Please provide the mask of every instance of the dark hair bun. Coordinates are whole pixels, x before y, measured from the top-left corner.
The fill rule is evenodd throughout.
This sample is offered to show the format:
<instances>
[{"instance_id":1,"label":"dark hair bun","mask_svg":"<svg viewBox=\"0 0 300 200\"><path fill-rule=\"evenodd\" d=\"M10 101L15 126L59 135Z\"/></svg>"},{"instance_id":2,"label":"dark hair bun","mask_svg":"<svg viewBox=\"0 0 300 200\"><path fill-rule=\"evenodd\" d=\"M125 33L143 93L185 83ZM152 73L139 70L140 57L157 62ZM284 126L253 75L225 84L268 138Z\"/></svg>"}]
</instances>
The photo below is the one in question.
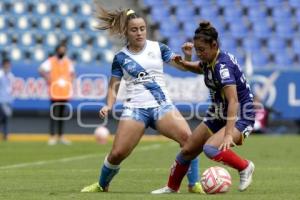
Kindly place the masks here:
<instances>
[{"instance_id":1,"label":"dark hair bun","mask_svg":"<svg viewBox=\"0 0 300 200\"><path fill-rule=\"evenodd\" d=\"M203 21L199 23L200 30L201 29L209 29L211 27L211 23L208 21Z\"/></svg>"}]
</instances>

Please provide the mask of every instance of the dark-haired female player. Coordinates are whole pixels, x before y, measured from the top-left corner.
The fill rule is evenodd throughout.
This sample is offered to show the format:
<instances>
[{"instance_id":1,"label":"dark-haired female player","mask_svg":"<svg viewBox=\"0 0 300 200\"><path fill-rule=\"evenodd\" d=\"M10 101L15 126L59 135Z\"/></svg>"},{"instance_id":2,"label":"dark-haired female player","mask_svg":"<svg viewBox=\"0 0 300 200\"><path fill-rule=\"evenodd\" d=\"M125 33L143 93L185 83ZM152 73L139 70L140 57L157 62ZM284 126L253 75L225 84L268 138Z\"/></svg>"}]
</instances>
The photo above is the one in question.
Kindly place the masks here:
<instances>
[{"instance_id":1,"label":"dark-haired female player","mask_svg":"<svg viewBox=\"0 0 300 200\"><path fill-rule=\"evenodd\" d=\"M186 43L182 46L185 57L191 59L193 45L200 61L196 62L192 62L183 60L179 57L176 59L179 64L183 65L185 69L200 74L204 74L206 86L209 88L211 97L212 104L208 110L204 119L194 131L192 135L177 156L175 163L172 168L167 186L152 192L154 194L178 192L181 182L189 167L191 160L197 156L203 151L207 157L215 161L229 166L235 169L239 172L240 178L239 190L244 191L251 183L254 170L254 166L253 162L242 158L232 151L230 147L242 144L245 137L249 136L253 128L255 113L254 115L253 97L244 75L239 66L234 56L219 49L218 33L214 27L208 22L205 21L200 23L195 32L194 39L194 44L190 43Z\"/></svg>"}]
</instances>

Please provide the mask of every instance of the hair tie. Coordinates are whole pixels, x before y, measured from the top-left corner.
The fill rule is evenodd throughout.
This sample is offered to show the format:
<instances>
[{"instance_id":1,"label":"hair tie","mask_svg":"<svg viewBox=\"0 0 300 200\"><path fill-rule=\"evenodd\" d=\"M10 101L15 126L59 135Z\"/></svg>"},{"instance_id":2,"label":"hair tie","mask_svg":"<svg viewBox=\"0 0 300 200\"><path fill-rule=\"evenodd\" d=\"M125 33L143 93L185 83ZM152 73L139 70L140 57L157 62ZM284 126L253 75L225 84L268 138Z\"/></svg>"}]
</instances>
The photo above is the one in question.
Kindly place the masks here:
<instances>
[{"instance_id":1,"label":"hair tie","mask_svg":"<svg viewBox=\"0 0 300 200\"><path fill-rule=\"evenodd\" d=\"M129 9L126 14L128 17L130 14L134 14L136 12L133 10Z\"/></svg>"}]
</instances>

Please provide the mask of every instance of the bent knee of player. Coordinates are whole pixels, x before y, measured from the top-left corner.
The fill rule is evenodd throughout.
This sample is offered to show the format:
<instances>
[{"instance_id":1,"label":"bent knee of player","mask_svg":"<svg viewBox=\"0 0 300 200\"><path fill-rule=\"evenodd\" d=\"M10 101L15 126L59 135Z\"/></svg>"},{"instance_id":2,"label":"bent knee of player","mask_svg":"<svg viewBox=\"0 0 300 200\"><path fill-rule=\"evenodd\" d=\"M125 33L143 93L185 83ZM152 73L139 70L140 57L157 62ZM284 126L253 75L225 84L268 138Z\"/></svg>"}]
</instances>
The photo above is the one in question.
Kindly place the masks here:
<instances>
[{"instance_id":1,"label":"bent knee of player","mask_svg":"<svg viewBox=\"0 0 300 200\"><path fill-rule=\"evenodd\" d=\"M110 162L113 164L117 164L117 165L119 164L127 157L128 153L121 149L115 149L113 150L112 150L108 157Z\"/></svg>"}]
</instances>

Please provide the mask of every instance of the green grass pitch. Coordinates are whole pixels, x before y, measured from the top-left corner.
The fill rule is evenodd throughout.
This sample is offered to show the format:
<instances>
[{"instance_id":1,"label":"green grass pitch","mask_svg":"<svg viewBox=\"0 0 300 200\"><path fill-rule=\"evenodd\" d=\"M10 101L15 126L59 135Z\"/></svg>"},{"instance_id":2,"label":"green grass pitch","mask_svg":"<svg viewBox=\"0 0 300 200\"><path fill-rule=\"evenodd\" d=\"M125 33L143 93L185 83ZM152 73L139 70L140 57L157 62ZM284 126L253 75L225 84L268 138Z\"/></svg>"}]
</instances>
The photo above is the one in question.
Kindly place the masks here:
<instances>
[{"instance_id":1,"label":"green grass pitch","mask_svg":"<svg viewBox=\"0 0 300 200\"><path fill-rule=\"evenodd\" d=\"M30 200L69 199L133 200L162 199L167 200L198 199L257 200L264 199L269 200L300 199L300 137L292 136L273 137L269 136L257 136L253 135L245 142L244 146L237 148L238 153L246 158L253 160L256 166L253 183L247 191L241 193L237 191L237 187L239 179L236 171L227 168L232 176L233 184L229 193L218 195L207 195L203 196L187 193L187 183L185 179L181 187L181 192L177 194L152 196L149 192L162 186L166 183L169 172L169 168L172 163L179 148L175 142L169 141L142 141L127 160L122 163L122 168L111 184L110 193L79 193L82 187L97 181L99 173L99 167L112 144L102 146L92 142L77 142L70 146L59 145L51 147L42 142L14 142L0 143L0 199L7 200L26 199ZM201 154L201 171L217 164L207 159Z\"/></svg>"}]
</instances>

